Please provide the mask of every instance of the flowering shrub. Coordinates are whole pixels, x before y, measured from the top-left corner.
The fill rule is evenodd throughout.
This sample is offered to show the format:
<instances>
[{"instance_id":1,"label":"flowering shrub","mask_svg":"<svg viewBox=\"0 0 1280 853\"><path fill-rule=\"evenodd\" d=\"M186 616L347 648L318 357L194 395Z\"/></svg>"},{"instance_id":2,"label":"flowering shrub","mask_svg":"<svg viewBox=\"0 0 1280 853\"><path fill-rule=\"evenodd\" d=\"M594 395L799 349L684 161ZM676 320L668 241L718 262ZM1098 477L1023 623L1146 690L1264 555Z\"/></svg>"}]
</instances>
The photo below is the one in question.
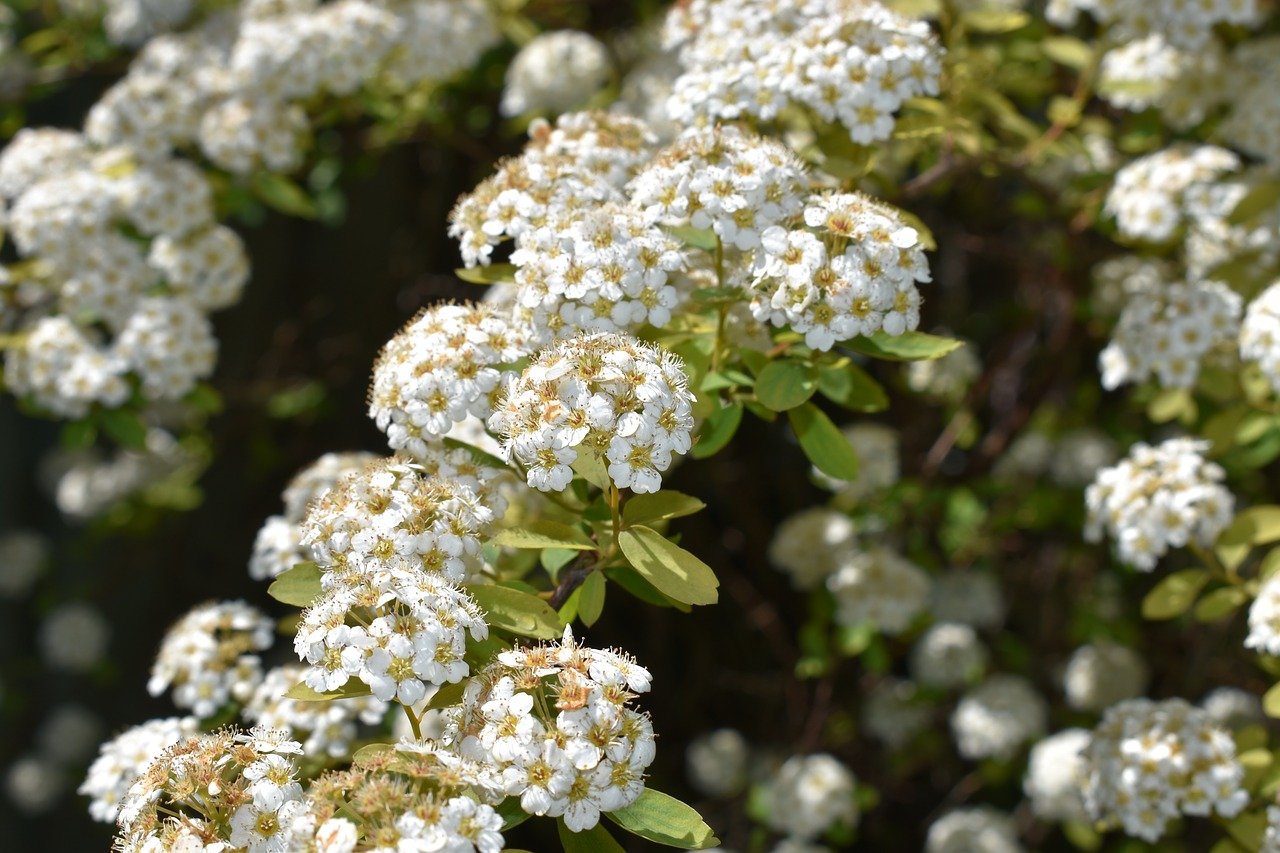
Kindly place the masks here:
<instances>
[{"instance_id":1,"label":"flowering shrub","mask_svg":"<svg viewBox=\"0 0 1280 853\"><path fill-rule=\"evenodd\" d=\"M223 572L206 578L216 599L189 610L161 637L146 691L177 709L107 739L78 787L120 851L500 851L525 842L575 853L661 846L742 851L1132 849L1280 850L1280 748L1266 718L1280 718L1280 499L1272 485L1280 452L1280 149L1280 54L1272 5L895 0L686 0L623 32L590 10L495 0L111 0L90 9L69 1L0 18L0 89L25 97L97 63L120 63L75 130L25 127L21 107L5 107L11 139L0 154L5 243L0 278L4 389L32 413L66 422L55 493L65 515L110 518L131 494L169 508L193 508L182 488L219 461L217 356L247 345L210 319L254 294L251 228L264 210L340 224L346 159L382 157L398 143L465 151L468 187L431 226L475 299L400 299L402 329L380 339L365 406L382 447L325 453L295 474L244 556L258 593L240 600ZM94 674L113 629L84 602L55 601L38 632L49 667ZM37 813L56 796L42 780L85 756L45 744L8 771L12 799ZM50 560L39 538L0 539L0 596L25 596ZM466 135L475 126L518 132L522 147L501 158ZM280 421L308 405L275 396L268 407ZM73 713L46 740L77 730Z\"/></svg>"}]
</instances>

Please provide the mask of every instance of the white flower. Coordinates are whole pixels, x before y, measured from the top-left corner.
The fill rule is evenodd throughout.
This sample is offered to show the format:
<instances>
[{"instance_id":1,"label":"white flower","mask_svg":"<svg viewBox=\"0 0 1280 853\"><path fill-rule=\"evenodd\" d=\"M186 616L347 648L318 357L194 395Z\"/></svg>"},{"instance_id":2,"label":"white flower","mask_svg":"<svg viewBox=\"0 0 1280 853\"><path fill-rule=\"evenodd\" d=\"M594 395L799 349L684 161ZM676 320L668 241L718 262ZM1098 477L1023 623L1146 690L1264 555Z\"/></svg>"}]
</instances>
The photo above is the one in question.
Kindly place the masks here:
<instances>
[{"instance_id":1,"label":"white flower","mask_svg":"<svg viewBox=\"0 0 1280 853\"><path fill-rule=\"evenodd\" d=\"M748 745L743 735L734 729L722 728L702 735L691 742L686 752L686 772L692 784L702 793L708 796L721 797L732 796L741 790L747 782Z\"/></svg>"},{"instance_id":2,"label":"white flower","mask_svg":"<svg viewBox=\"0 0 1280 853\"><path fill-rule=\"evenodd\" d=\"M930 579L923 571L899 554L885 547L878 546L863 552L852 552L846 555L837 571L827 578L826 585L836 599L836 621L843 625L873 624L885 634L896 635L906 630L914 618L924 609L929 592Z\"/></svg>"},{"instance_id":3,"label":"white flower","mask_svg":"<svg viewBox=\"0 0 1280 853\"><path fill-rule=\"evenodd\" d=\"M981 806L968 808L955 809L943 815L929 827L925 847L925 853L1022 853L1023 849L1017 839L1017 834L1010 816L991 807Z\"/></svg>"},{"instance_id":4,"label":"white flower","mask_svg":"<svg viewBox=\"0 0 1280 853\"><path fill-rule=\"evenodd\" d=\"M1140 656L1128 647L1111 643L1098 643L1081 646L1072 654L1063 674L1063 685L1068 704L1074 709L1099 712L1123 700L1141 696L1146 688L1149 677L1148 668Z\"/></svg>"},{"instance_id":5,"label":"white flower","mask_svg":"<svg viewBox=\"0 0 1280 853\"><path fill-rule=\"evenodd\" d=\"M981 674L987 664L987 651L972 626L956 623L937 623L917 640L910 657L911 673L918 682L927 686L946 688L960 686L972 681Z\"/></svg>"},{"instance_id":6,"label":"white flower","mask_svg":"<svg viewBox=\"0 0 1280 853\"><path fill-rule=\"evenodd\" d=\"M1086 818L1081 790L1085 774L1083 751L1090 741L1090 734L1087 730L1074 728L1061 731L1038 742L1031 750L1023 783L1024 792L1030 801L1035 814L1045 820L1081 822Z\"/></svg>"},{"instance_id":7,"label":"white flower","mask_svg":"<svg viewBox=\"0 0 1280 853\"><path fill-rule=\"evenodd\" d=\"M855 794L856 780L852 772L833 756L826 754L790 757L766 784L764 798L767 804L767 822L772 829L798 839L807 840L819 837L834 825L839 824L851 829L857 826L859 810Z\"/></svg>"},{"instance_id":8,"label":"white flower","mask_svg":"<svg viewBox=\"0 0 1280 853\"><path fill-rule=\"evenodd\" d=\"M1019 676L998 673L965 694L952 713L951 724L958 751L962 757L971 760L990 758L1005 761L1011 759L1022 745L1040 736L1046 725L1047 705L1027 680Z\"/></svg>"},{"instance_id":9,"label":"white flower","mask_svg":"<svg viewBox=\"0 0 1280 853\"><path fill-rule=\"evenodd\" d=\"M613 73L607 48L588 33L570 30L559 30L538 35L523 46L508 66L501 104L501 112L509 117L530 112L560 113L582 105L600 90Z\"/></svg>"}]
</instances>

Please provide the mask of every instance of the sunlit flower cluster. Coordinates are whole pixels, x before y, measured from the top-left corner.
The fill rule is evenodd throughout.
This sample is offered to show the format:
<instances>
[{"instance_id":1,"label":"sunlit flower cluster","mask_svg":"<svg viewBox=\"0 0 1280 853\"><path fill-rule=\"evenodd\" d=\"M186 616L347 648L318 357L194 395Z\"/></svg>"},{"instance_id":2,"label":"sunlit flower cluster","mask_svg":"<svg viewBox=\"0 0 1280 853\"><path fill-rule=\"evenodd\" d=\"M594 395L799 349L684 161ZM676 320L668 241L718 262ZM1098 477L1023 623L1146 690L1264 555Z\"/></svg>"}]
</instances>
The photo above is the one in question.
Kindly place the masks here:
<instances>
[{"instance_id":1,"label":"sunlit flower cluster","mask_svg":"<svg viewBox=\"0 0 1280 853\"><path fill-rule=\"evenodd\" d=\"M502 114L510 116L531 112L560 113L583 105L604 86L611 76L612 66L607 48L590 34L572 30L561 30L541 34L525 44L508 66L501 105Z\"/></svg>"},{"instance_id":2,"label":"sunlit flower cluster","mask_svg":"<svg viewBox=\"0 0 1280 853\"><path fill-rule=\"evenodd\" d=\"M243 704L262 680L261 662L256 653L269 648L272 643L274 628L272 621L264 614L242 601L229 601L201 605L188 612L166 633L146 687L154 697L173 687L173 705L188 710L201 719L212 717L232 699Z\"/></svg>"},{"instance_id":3,"label":"sunlit flower cluster","mask_svg":"<svg viewBox=\"0 0 1280 853\"><path fill-rule=\"evenodd\" d=\"M924 848L925 853L1023 853L1024 849L1018 841L1017 832L1011 816L988 805L950 810L929 827Z\"/></svg>"},{"instance_id":4,"label":"sunlit flower cluster","mask_svg":"<svg viewBox=\"0 0 1280 853\"><path fill-rule=\"evenodd\" d=\"M1210 182L1241 167L1239 157L1228 150L1214 146L1175 145L1129 163L1115 174L1115 182L1106 199L1105 211L1115 216L1120 235L1129 239L1160 243L1172 239L1185 219L1183 196L1196 185Z\"/></svg>"},{"instance_id":5,"label":"sunlit flower cluster","mask_svg":"<svg viewBox=\"0 0 1280 853\"><path fill-rule=\"evenodd\" d=\"M1121 701L1143 695L1149 679L1149 670L1141 656L1130 647L1108 642L1080 646L1071 656L1063 673L1063 689L1069 706L1078 710L1100 712Z\"/></svg>"},{"instance_id":6,"label":"sunlit flower cluster","mask_svg":"<svg viewBox=\"0 0 1280 853\"><path fill-rule=\"evenodd\" d=\"M165 749L196 732L199 722L193 717L175 718L155 719L126 730L101 746L97 758L90 767L85 779L79 788L79 793L90 798L89 812L95 821L114 822L120 806L133 782Z\"/></svg>"},{"instance_id":7,"label":"sunlit flower cluster","mask_svg":"<svg viewBox=\"0 0 1280 853\"><path fill-rule=\"evenodd\" d=\"M896 635L906 630L917 615L924 611L929 596L930 578L925 572L896 551L884 546L878 546L847 555L838 569L826 579L826 586L836 600L836 622L845 625L872 624L885 634Z\"/></svg>"},{"instance_id":8,"label":"sunlit flower cluster","mask_svg":"<svg viewBox=\"0 0 1280 853\"><path fill-rule=\"evenodd\" d=\"M1204 712L1177 698L1158 702L1136 698L1111 707L1094 731L1084 753L1086 761L1085 804L1092 818L1123 829L1125 833L1154 843L1163 835L1170 820L1186 815L1233 817L1247 805L1250 796L1241 786L1245 770L1236 759L1236 748L1229 733L1212 722Z\"/></svg>"},{"instance_id":9,"label":"sunlit flower cluster","mask_svg":"<svg viewBox=\"0 0 1280 853\"><path fill-rule=\"evenodd\" d=\"M269 670L245 703L242 713L245 720L259 726L288 732L290 737L301 742L305 754L312 756L328 755L333 758L342 758L350 754L358 734L358 722L373 726L383 721L388 705L373 696L352 697L341 701L320 702L302 701L287 697L286 693L305 678L306 669L299 665L286 665Z\"/></svg>"},{"instance_id":10,"label":"sunlit flower cluster","mask_svg":"<svg viewBox=\"0 0 1280 853\"><path fill-rule=\"evenodd\" d=\"M792 755L771 777L764 788L769 827L790 838L799 841L812 841L837 824L853 829L858 822L859 810L855 794L856 780L852 772L836 758L828 754Z\"/></svg>"},{"instance_id":11,"label":"sunlit flower cluster","mask_svg":"<svg viewBox=\"0 0 1280 853\"><path fill-rule=\"evenodd\" d=\"M1072 26L1083 11L1108 29L1108 36L1115 43L1120 44L1152 34L1158 34L1177 47L1192 50L1202 49L1213 37L1213 27L1222 22L1248 27L1258 24L1260 5L1253 0L1216 0L1195 4L1186 4L1171 0L1152 3L1144 0L1113 0L1109 2L1094 0L1050 0L1045 13L1049 21L1060 26Z\"/></svg>"},{"instance_id":12,"label":"sunlit flower cluster","mask_svg":"<svg viewBox=\"0 0 1280 853\"><path fill-rule=\"evenodd\" d=\"M771 562L791 576L791 582L797 589L809 589L821 583L856 553L856 532L852 520L845 514L823 507L812 507L793 514L779 524L770 543L768 555Z\"/></svg>"},{"instance_id":13,"label":"sunlit flower cluster","mask_svg":"<svg viewBox=\"0 0 1280 853\"><path fill-rule=\"evenodd\" d=\"M1046 726L1047 704L1026 679L1016 675L1000 674L991 677L965 694L952 713L951 724L957 750L963 758L974 760L993 758L1004 761L1011 759L1022 746L1040 737Z\"/></svg>"},{"instance_id":14,"label":"sunlit flower cluster","mask_svg":"<svg viewBox=\"0 0 1280 853\"><path fill-rule=\"evenodd\" d=\"M1178 437L1155 446L1137 443L1117 465L1102 469L1085 493L1088 518L1084 534L1089 541L1100 541L1106 532L1113 540L1118 558L1142 571L1151 571L1167 550L1192 543L1208 547L1231 519L1234 509L1234 497L1222 484L1226 474L1218 464L1204 460L1208 442Z\"/></svg>"},{"instance_id":15,"label":"sunlit flower cluster","mask_svg":"<svg viewBox=\"0 0 1280 853\"><path fill-rule=\"evenodd\" d=\"M1054 821L1083 821L1086 816L1081 792L1085 771L1083 751L1090 741L1090 733L1083 729L1073 728L1058 732L1036 743L1029 754L1023 788L1035 814L1042 819Z\"/></svg>"}]
</instances>

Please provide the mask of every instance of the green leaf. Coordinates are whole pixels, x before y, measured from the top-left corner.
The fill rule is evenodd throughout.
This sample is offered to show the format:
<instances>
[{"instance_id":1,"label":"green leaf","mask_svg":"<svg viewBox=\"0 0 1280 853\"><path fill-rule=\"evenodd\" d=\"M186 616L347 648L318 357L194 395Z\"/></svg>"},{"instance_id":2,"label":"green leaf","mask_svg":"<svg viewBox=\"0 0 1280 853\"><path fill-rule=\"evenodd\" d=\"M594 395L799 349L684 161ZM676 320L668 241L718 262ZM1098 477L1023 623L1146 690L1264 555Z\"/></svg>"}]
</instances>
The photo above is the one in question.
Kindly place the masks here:
<instances>
[{"instance_id":1,"label":"green leaf","mask_svg":"<svg viewBox=\"0 0 1280 853\"><path fill-rule=\"evenodd\" d=\"M269 172L260 172L253 177L252 186L254 193L263 203L280 212L309 219L316 219L317 211L313 200L302 188L285 176Z\"/></svg>"},{"instance_id":2,"label":"green leaf","mask_svg":"<svg viewBox=\"0 0 1280 853\"><path fill-rule=\"evenodd\" d=\"M523 823L533 816L522 809L519 796L511 796L495 807L495 811L503 818L502 831L507 831ZM515 851L504 851L504 853L515 853Z\"/></svg>"},{"instance_id":3,"label":"green leaf","mask_svg":"<svg viewBox=\"0 0 1280 853\"><path fill-rule=\"evenodd\" d=\"M122 447L133 450L144 450L146 446L147 428L137 413L126 409L106 409L101 412L100 419L103 430Z\"/></svg>"},{"instance_id":4,"label":"green leaf","mask_svg":"<svg viewBox=\"0 0 1280 853\"><path fill-rule=\"evenodd\" d=\"M1254 185L1240 200L1227 218L1228 223L1234 225L1242 225L1247 224L1280 202L1280 181L1262 181Z\"/></svg>"},{"instance_id":5,"label":"green leaf","mask_svg":"<svg viewBox=\"0 0 1280 853\"><path fill-rule=\"evenodd\" d=\"M717 237L712 229L698 229L691 226L675 226L664 229L672 236L690 246L707 251L714 251L717 244Z\"/></svg>"},{"instance_id":6,"label":"green leaf","mask_svg":"<svg viewBox=\"0 0 1280 853\"><path fill-rule=\"evenodd\" d=\"M970 29L978 33L997 34L1011 32L1025 27L1031 19L1027 13L1019 11L1009 11L997 9L973 9L962 14L960 18L961 22Z\"/></svg>"},{"instance_id":7,"label":"green leaf","mask_svg":"<svg viewBox=\"0 0 1280 853\"><path fill-rule=\"evenodd\" d=\"M62 447L69 450L78 450L85 449L93 445L97 437L97 428L89 419L67 422L61 430L60 439Z\"/></svg>"},{"instance_id":8,"label":"green leaf","mask_svg":"<svg viewBox=\"0 0 1280 853\"><path fill-rule=\"evenodd\" d=\"M321 572L315 561L306 561L295 565L275 578L268 589L268 595L274 599L288 605L305 608L321 595Z\"/></svg>"},{"instance_id":9,"label":"green leaf","mask_svg":"<svg viewBox=\"0 0 1280 853\"><path fill-rule=\"evenodd\" d=\"M812 366L793 360L779 360L768 363L758 376L755 385L755 397L761 404L774 411L780 412L795 408L810 399L817 389L817 374Z\"/></svg>"},{"instance_id":10,"label":"green leaf","mask_svg":"<svg viewBox=\"0 0 1280 853\"><path fill-rule=\"evenodd\" d=\"M849 359L841 359L838 363L820 369L818 380L818 390L826 397L844 408L860 412L876 412L885 410L889 404L888 396L881 385L859 366Z\"/></svg>"},{"instance_id":11,"label":"green leaf","mask_svg":"<svg viewBox=\"0 0 1280 853\"><path fill-rule=\"evenodd\" d=\"M1193 417L1196 411L1195 403L1189 390L1184 388L1176 388L1162 390L1147 405L1147 415L1154 423L1165 423L1186 417Z\"/></svg>"},{"instance_id":12,"label":"green leaf","mask_svg":"<svg viewBox=\"0 0 1280 853\"><path fill-rule=\"evenodd\" d=\"M186 403L199 411L211 414L217 414L223 410L224 404L221 396L211 385L200 383L183 398Z\"/></svg>"},{"instance_id":13,"label":"green leaf","mask_svg":"<svg viewBox=\"0 0 1280 853\"><path fill-rule=\"evenodd\" d=\"M587 627L594 625L602 613L605 601L606 589L606 579L601 571L591 571L581 586L578 607L578 616Z\"/></svg>"},{"instance_id":14,"label":"green leaf","mask_svg":"<svg viewBox=\"0 0 1280 853\"><path fill-rule=\"evenodd\" d=\"M611 567L606 570L607 577L627 592L638 599L652 605L662 607L672 607L686 613L691 611L690 606L672 599L660 592L631 567L624 565Z\"/></svg>"},{"instance_id":15,"label":"green leaf","mask_svg":"<svg viewBox=\"0 0 1280 853\"><path fill-rule=\"evenodd\" d=\"M514 282L517 267L509 263L498 263L489 265L455 269L455 275L460 279L470 284L485 285Z\"/></svg>"},{"instance_id":16,"label":"green leaf","mask_svg":"<svg viewBox=\"0 0 1280 853\"><path fill-rule=\"evenodd\" d=\"M635 802L625 808L606 813L606 817L627 831L656 843L682 849L702 849L717 846L720 842L695 809L668 795L647 787Z\"/></svg>"},{"instance_id":17,"label":"green leaf","mask_svg":"<svg viewBox=\"0 0 1280 853\"><path fill-rule=\"evenodd\" d=\"M870 337L859 336L846 343L851 349L878 359L897 361L933 360L946 355L964 345L963 341L915 331L909 331L897 336L891 336L879 331Z\"/></svg>"},{"instance_id":18,"label":"green leaf","mask_svg":"<svg viewBox=\"0 0 1280 853\"><path fill-rule=\"evenodd\" d=\"M792 427L805 454L820 471L836 479L850 481L856 479L859 467L856 453L844 435L823 412L810 402L787 412Z\"/></svg>"},{"instance_id":19,"label":"green leaf","mask_svg":"<svg viewBox=\"0 0 1280 853\"><path fill-rule=\"evenodd\" d=\"M623 849L602 824L598 824L593 828L579 832L574 832L567 827L562 818L557 818L557 825L560 841L565 853L626 853Z\"/></svg>"},{"instance_id":20,"label":"green leaf","mask_svg":"<svg viewBox=\"0 0 1280 853\"><path fill-rule=\"evenodd\" d=\"M1258 577L1259 581L1264 583L1276 574L1277 570L1280 570L1280 548L1275 548L1267 553L1263 558L1259 565L1258 572Z\"/></svg>"},{"instance_id":21,"label":"green leaf","mask_svg":"<svg viewBox=\"0 0 1280 853\"><path fill-rule=\"evenodd\" d=\"M623 553L636 571L662 593L678 601L693 605L713 604L718 600L718 581L712 569L691 553L681 548L650 528L639 525L622 530L618 540Z\"/></svg>"},{"instance_id":22,"label":"green leaf","mask_svg":"<svg viewBox=\"0 0 1280 853\"><path fill-rule=\"evenodd\" d=\"M734 402L715 411L704 422L690 453L693 458L698 459L710 457L727 445L737 431L743 417L743 405L739 402Z\"/></svg>"},{"instance_id":23,"label":"green leaf","mask_svg":"<svg viewBox=\"0 0 1280 853\"><path fill-rule=\"evenodd\" d=\"M470 453L476 462L500 469L509 469L509 463L497 456L474 445L449 437L445 437L442 442L448 447L462 449Z\"/></svg>"},{"instance_id":24,"label":"green leaf","mask_svg":"<svg viewBox=\"0 0 1280 853\"><path fill-rule=\"evenodd\" d=\"M491 626L517 635L541 639L554 639L560 636L561 626L557 615L547 602L536 596L511 588L493 585L468 584L466 589L486 613L486 620Z\"/></svg>"},{"instance_id":25,"label":"green leaf","mask_svg":"<svg viewBox=\"0 0 1280 853\"><path fill-rule=\"evenodd\" d=\"M323 693L317 692L303 682L297 683L284 694L286 698L302 701L329 701L348 698L361 697L372 695L370 688L360 680L352 677L339 690Z\"/></svg>"},{"instance_id":26,"label":"green leaf","mask_svg":"<svg viewBox=\"0 0 1280 853\"><path fill-rule=\"evenodd\" d=\"M1262 699L1263 709L1267 716L1274 718L1280 718L1280 684L1276 684L1267 690Z\"/></svg>"},{"instance_id":27,"label":"green leaf","mask_svg":"<svg viewBox=\"0 0 1280 853\"><path fill-rule=\"evenodd\" d=\"M579 452L577 457L570 465L571 469L590 484L602 490L607 490L611 484L611 480L608 474L606 466L597 454L593 452Z\"/></svg>"},{"instance_id":28,"label":"green leaf","mask_svg":"<svg viewBox=\"0 0 1280 853\"><path fill-rule=\"evenodd\" d=\"M705 503L698 498L673 490L663 490L655 493L633 495L625 503L622 514L625 524L646 524L655 521L687 516L698 512L705 507Z\"/></svg>"},{"instance_id":29,"label":"green leaf","mask_svg":"<svg viewBox=\"0 0 1280 853\"><path fill-rule=\"evenodd\" d=\"M1248 600L1248 595L1244 590L1238 587L1229 586L1216 589L1204 596L1195 606L1194 615L1197 620L1203 622L1214 621L1233 613Z\"/></svg>"},{"instance_id":30,"label":"green leaf","mask_svg":"<svg viewBox=\"0 0 1280 853\"><path fill-rule=\"evenodd\" d=\"M555 548L577 550L591 550L597 547L582 531L569 525L547 519L537 519L520 528L511 528L500 531L492 540L497 545L521 549Z\"/></svg>"},{"instance_id":31,"label":"green leaf","mask_svg":"<svg viewBox=\"0 0 1280 853\"><path fill-rule=\"evenodd\" d=\"M465 678L459 682L440 685L423 710L436 710L454 706L460 704L463 698L468 680Z\"/></svg>"},{"instance_id":32,"label":"green leaf","mask_svg":"<svg viewBox=\"0 0 1280 853\"><path fill-rule=\"evenodd\" d=\"M1216 546L1247 543L1251 545L1260 545L1280 541L1280 505L1263 505L1249 508L1238 513L1231 523L1220 535L1217 541Z\"/></svg>"},{"instance_id":33,"label":"green leaf","mask_svg":"<svg viewBox=\"0 0 1280 853\"><path fill-rule=\"evenodd\" d=\"M1057 36L1043 39L1040 43L1040 48L1046 57L1059 64L1077 70L1084 69L1092 60L1092 50L1089 45L1079 39L1068 36Z\"/></svg>"},{"instance_id":34,"label":"green leaf","mask_svg":"<svg viewBox=\"0 0 1280 853\"><path fill-rule=\"evenodd\" d=\"M352 756L351 761L355 766L365 766L370 762L395 753L395 746L390 743L371 743L358 749Z\"/></svg>"},{"instance_id":35,"label":"green leaf","mask_svg":"<svg viewBox=\"0 0 1280 853\"><path fill-rule=\"evenodd\" d=\"M1232 839L1249 850L1257 850L1261 848L1267 828L1267 818L1264 814L1256 812L1246 812L1228 821L1224 825Z\"/></svg>"},{"instance_id":36,"label":"green leaf","mask_svg":"<svg viewBox=\"0 0 1280 853\"><path fill-rule=\"evenodd\" d=\"M1142 615L1147 619L1156 620L1172 619L1186 612L1191 606L1200 592L1211 577L1205 569L1187 569L1172 574L1160 581L1145 597L1141 606Z\"/></svg>"}]
</instances>

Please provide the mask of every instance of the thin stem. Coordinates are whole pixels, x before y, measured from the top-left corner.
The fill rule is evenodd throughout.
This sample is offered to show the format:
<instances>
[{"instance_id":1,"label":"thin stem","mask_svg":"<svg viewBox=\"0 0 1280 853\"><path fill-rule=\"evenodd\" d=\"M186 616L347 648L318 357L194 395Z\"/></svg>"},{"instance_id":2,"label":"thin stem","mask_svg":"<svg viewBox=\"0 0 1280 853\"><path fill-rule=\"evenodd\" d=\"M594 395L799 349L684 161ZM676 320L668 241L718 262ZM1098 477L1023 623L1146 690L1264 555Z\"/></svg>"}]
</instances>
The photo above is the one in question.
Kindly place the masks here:
<instances>
[{"instance_id":1,"label":"thin stem","mask_svg":"<svg viewBox=\"0 0 1280 853\"><path fill-rule=\"evenodd\" d=\"M621 494L619 489L611 482L607 494L607 500L611 511L612 519L613 540L616 544L622 529L622 519L620 510L621 506Z\"/></svg>"},{"instance_id":2,"label":"thin stem","mask_svg":"<svg viewBox=\"0 0 1280 853\"><path fill-rule=\"evenodd\" d=\"M717 307L718 318L717 325L710 362L710 371L714 373L720 369L722 345L727 321L727 306L722 300ZM718 288L725 288L724 261L724 246L720 237L717 233L714 254L715 266Z\"/></svg>"},{"instance_id":3,"label":"thin stem","mask_svg":"<svg viewBox=\"0 0 1280 853\"><path fill-rule=\"evenodd\" d=\"M1187 547L1211 572L1236 586L1242 582L1235 569L1227 569L1219 560L1213 552L1194 541L1189 541Z\"/></svg>"},{"instance_id":4,"label":"thin stem","mask_svg":"<svg viewBox=\"0 0 1280 853\"><path fill-rule=\"evenodd\" d=\"M401 704L408 719L415 740L422 740L420 725L420 719L415 715L410 706Z\"/></svg>"}]
</instances>

